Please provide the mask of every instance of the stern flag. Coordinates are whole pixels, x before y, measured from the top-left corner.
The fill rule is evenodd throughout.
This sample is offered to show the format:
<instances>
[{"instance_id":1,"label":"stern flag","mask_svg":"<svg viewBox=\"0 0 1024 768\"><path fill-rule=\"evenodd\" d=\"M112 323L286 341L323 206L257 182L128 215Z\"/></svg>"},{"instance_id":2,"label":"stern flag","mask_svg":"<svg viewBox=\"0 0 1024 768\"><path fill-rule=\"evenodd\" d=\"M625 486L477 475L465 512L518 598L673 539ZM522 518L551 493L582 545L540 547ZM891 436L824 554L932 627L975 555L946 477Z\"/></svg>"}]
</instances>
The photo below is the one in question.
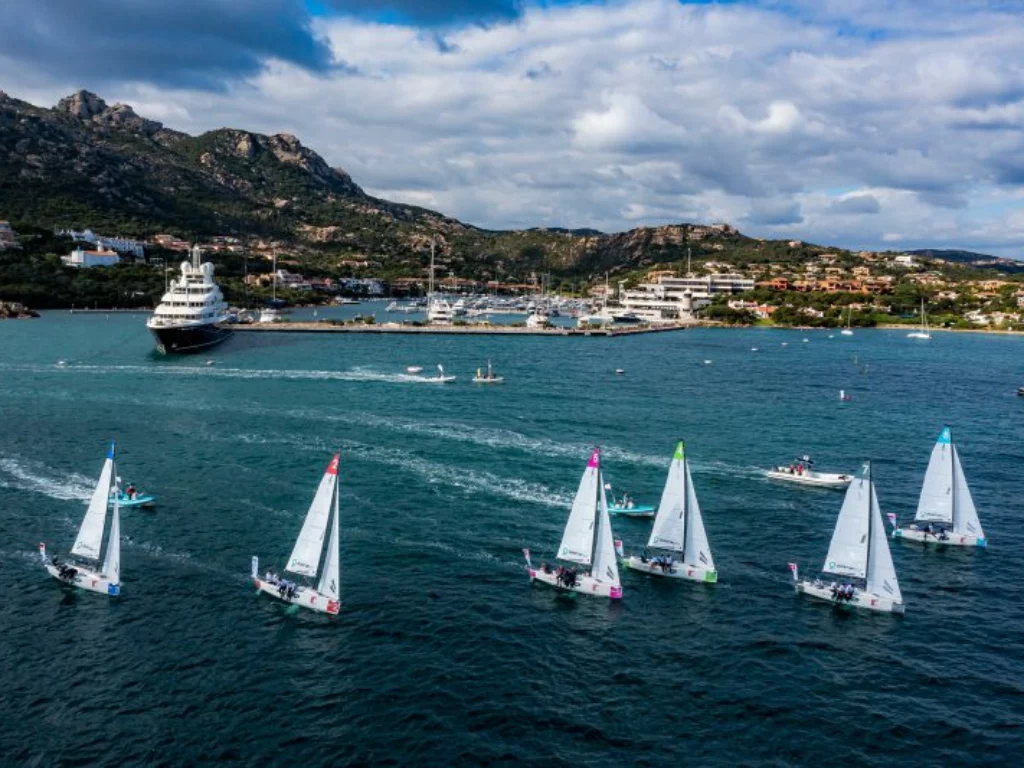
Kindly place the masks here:
<instances>
[{"instance_id":1,"label":"stern flag","mask_svg":"<svg viewBox=\"0 0 1024 768\"><path fill-rule=\"evenodd\" d=\"M798 564L790 562L792 563L788 563L789 568L793 575L794 580L798 580Z\"/></svg>"},{"instance_id":2,"label":"stern flag","mask_svg":"<svg viewBox=\"0 0 1024 768\"><path fill-rule=\"evenodd\" d=\"M887 513L887 515L886 516L893 527L896 527L896 515L893 513Z\"/></svg>"}]
</instances>

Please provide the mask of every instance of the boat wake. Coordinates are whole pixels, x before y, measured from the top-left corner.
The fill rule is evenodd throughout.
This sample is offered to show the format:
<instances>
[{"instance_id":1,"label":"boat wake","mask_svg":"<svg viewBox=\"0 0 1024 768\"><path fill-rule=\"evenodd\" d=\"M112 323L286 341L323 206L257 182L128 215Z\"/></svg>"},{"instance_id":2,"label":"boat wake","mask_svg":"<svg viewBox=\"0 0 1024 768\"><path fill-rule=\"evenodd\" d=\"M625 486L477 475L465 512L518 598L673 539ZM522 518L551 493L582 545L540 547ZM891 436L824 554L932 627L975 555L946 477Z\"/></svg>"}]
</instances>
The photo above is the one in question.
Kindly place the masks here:
<instances>
[{"instance_id":1,"label":"boat wake","mask_svg":"<svg viewBox=\"0 0 1024 768\"><path fill-rule=\"evenodd\" d=\"M69 474L57 472L37 462L29 462L12 458L2 458L0 462L0 471L7 479L0 479L5 487L26 492L38 493L62 501L73 500L86 502L91 498L93 482L87 477L74 473Z\"/></svg>"}]
</instances>

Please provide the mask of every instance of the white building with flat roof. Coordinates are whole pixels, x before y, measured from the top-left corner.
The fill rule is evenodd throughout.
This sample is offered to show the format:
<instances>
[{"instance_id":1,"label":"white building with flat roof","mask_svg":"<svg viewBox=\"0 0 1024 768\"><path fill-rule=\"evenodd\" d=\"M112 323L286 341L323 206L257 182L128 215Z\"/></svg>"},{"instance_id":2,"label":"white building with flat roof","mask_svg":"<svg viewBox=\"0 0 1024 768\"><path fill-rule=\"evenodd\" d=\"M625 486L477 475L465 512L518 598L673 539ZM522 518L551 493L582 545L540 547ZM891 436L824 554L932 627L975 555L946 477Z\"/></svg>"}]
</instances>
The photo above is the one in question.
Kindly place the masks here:
<instances>
[{"instance_id":1,"label":"white building with flat roof","mask_svg":"<svg viewBox=\"0 0 1024 768\"><path fill-rule=\"evenodd\" d=\"M695 312L711 304L715 297L722 294L731 295L753 290L755 286L755 279L734 273L715 273L707 275L688 275L683 278L660 273L652 282L641 284L634 289L623 292L619 301L622 306L643 319L652 322L669 322L691 319Z\"/></svg>"},{"instance_id":2,"label":"white building with flat roof","mask_svg":"<svg viewBox=\"0 0 1024 768\"><path fill-rule=\"evenodd\" d=\"M120 255L115 251L102 249L94 251L87 251L80 247L76 249L69 255L60 257L64 265L79 268L86 268L112 266L120 263Z\"/></svg>"},{"instance_id":3,"label":"white building with flat roof","mask_svg":"<svg viewBox=\"0 0 1024 768\"><path fill-rule=\"evenodd\" d=\"M77 241L87 242L96 246L100 250L112 250L133 255L139 258L144 258L144 243L134 239L119 237L110 237L95 234L92 230L88 228L82 231L70 230L61 230L58 234L68 236Z\"/></svg>"}]
</instances>

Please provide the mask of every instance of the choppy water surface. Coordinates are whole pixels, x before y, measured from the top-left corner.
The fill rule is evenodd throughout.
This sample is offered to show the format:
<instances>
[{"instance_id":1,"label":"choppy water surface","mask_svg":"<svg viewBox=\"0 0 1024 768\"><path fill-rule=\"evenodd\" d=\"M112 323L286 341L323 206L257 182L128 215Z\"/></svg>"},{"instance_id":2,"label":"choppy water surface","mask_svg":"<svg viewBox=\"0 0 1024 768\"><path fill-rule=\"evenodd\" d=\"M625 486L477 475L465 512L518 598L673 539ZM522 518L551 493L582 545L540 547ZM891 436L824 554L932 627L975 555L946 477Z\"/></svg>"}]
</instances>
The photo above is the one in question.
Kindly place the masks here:
<instances>
[{"instance_id":1,"label":"choppy water surface","mask_svg":"<svg viewBox=\"0 0 1024 768\"><path fill-rule=\"evenodd\" d=\"M1024 624L1021 514L1024 401L1013 394L1024 381L1024 339L939 334L928 344L885 330L829 339L827 332L697 331L619 339L577 339L239 335L207 357L156 357L140 317L52 313L38 321L0 323L0 523L4 584L0 752L11 763L86 765L236 759L252 764L434 764L499 762L537 764L902 764L1012 763L1024 750ZM772 485L760 469L809 451L825 470L851 471L872 457L883 511L911 517L932 443L944 421L952 425L991 549L935 552L900 543L892 549L908 610L905 617L839 613L793 594L786 562L816 569L824 558L842 494ZM655 504L675 439L686 439L720 578L718 585L664 584L626 571L622 605L583 598L566 602L526 581L520 549L552 556L591 444L603 445L607 480ZM332 622L256 597L247 580L249 557L283 565L327 459L342 450L342 617ZM123 596L68 595L39 568L33 547L70 548L110 435L119 438L119 474L161 497L158 510L123 512ZM439 363L460 379L442 388L410 381L404 367ZM614 520L628 550L644 545L650 523ZM468 378L490 358L508 384L474 388Z\"/></svg>"}]
</instances>

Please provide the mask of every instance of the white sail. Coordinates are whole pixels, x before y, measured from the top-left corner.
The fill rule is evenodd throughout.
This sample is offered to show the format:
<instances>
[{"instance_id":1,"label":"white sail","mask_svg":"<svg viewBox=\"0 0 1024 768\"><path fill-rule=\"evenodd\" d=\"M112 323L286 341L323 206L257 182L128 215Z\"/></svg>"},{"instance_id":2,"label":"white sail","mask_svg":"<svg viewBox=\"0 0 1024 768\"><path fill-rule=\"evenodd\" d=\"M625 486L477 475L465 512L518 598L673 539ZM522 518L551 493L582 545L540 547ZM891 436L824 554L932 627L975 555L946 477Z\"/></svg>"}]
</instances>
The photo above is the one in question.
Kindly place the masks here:
<instances>
[{"instance_id":1,"label":"white sail","mask_svg":"<svg viewBox=\"0 0 1024 768\"><path fill-rule=\"evenodd\" d=\"M119 524L119 502L115 493L106 554L102 570L102 574L114 585L120 585L120 547Z\"/></svg>"},{"instance_id":2,"label":"white sail","mask_svg":"<svg viewBox=\"0 0 1024 768\"><path fill-rule=\"evenodd\" d=\"M594 529L598 500L598 486L600 482L599 461L599 450L595 449L590 458L576 494L570 514L563 534L557 558L585 565L590 565L594 538Z\"/></svg>"},{"instance_id":3,"label":"white sail","mask_svg":"<svg viewBox=\"0 0 1024 768\"><path fill-rule=\"evenodd\" d=\"M953 458L955 484L954 497L955 501L953 517L953 531L959 534L964 534L980 538L985 538L977 513L959 458L959 454L954 445L952 450Z\"/></svg>"},{"instance_id":4,"label":"white sail","mask_svg":"<svg viewBox=\"0 0 1024 768\"><path fill-rule=\"evenodd\" d=\"M686 534L685 549L683 555L684 563L714 570L714 564L703 523L701 511L687 463L684 462L686 477L687 498L686 511Z\"/></svg>"},{"instance_id":5,"label":"white sail","mask_svg":"<svg viewBox=\"0 0 1024 768\"><path fill-rule=\"evenodd\" d=\"M324 567L317 589L319 593L335 599L339 597L339 525L339 509L337 484L335 482L334 507L331 519L331 532L328 544Z\"/></svg>"},{"instance_id":6,"label":"white sail","mask_svg":"<svg viewBox=\"0 0 1024 768\"><path fill-rule=\"evenodd\" d=\"M953 525L953 501L954 497L953 480L952 441L949 427L944 427L933 448L920 495L915 520L921 522L937 522Z\"/></svg>"},{"instance_id":7,"label":"white sail","mask_svg":"<svg viewBox=\"0 0 1024 768\"><path fill-rule=\"evenodd\" d=\"M884 528L876 492L873 483L870 484L871 509L870 507L871 523L870 547L866 580L866 589L869 593L897 601L902 601L901 595L888 543L888 537Z\"/></svg>"},{"instance_id":8,"label":"white sail","mask_svg":"<svg viewBox=\"0 0 1024 768\"><path fill-rule=\"evenodd\" d=\"M598 515L598 522L591 575L593 578L616 585L620 584L613 534L611 527L605 490L600 480L600 473L598 473L600 501Z\"/></svg>"},{"instance_id":9,"label":"white sail","mask_svg":"<svg viewBox=\"0 0 1024 768\"><path fill-rule=\"evenodd\" d=\"M870 483L865 472L853 480L846 494L836 524L823 570L825 572L843 576L864 578L866 574L868 547L868 520L870 501Z\"/></svg>"},{"instance_id":10,"label":"white sail","mask_svg":"<svg viewBox=\"0 0 1024 768\"><path fill-rule=\"evenodd\" d=\"M685 533L685 499L687 479L684 463L684 444L680 441L677 445L676 450L670 465L660 504L653 525L647 547L683 553Z\"/></svg>"},{"instance_id":11,"label":"white sail","mask_svg":"<svg viewBox=\"0 0 1024 768\"><path fill-rule=\"evenodd\" d=\"M286 567L287 571L312 578L316 575L323 546L324 539L332 504L337 474L339 457L337 453L332 459L320 483Z\"/></svg>"},{"instance_id":12,"label":"white sail","mask_svg":"<svg viewBox=\"0 0 1024 768\"><path fill-rule=\"evenodd\" d=\"M80 529L71 551L72 555L95 560L99 560L101 550L103 533L109 500L114 460L115 447L112 443Z\"/></svg>"}]
</instances>

